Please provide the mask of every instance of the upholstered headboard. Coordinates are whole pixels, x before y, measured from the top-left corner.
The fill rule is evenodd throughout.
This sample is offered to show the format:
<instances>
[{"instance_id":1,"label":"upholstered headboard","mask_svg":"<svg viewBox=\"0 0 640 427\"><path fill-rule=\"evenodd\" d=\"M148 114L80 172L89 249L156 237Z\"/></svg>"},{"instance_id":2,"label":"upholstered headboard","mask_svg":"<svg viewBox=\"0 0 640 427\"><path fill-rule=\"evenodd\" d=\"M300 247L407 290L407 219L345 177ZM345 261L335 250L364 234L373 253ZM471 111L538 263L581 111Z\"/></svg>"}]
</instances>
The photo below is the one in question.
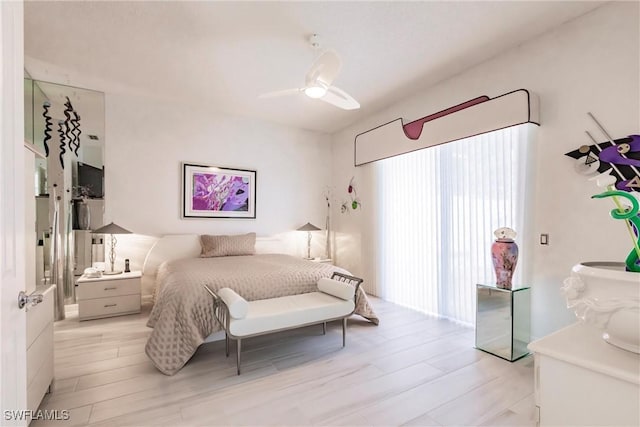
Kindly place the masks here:
<instances>
[{"instance_id":1,"label":"upholstered headboard","mask_svg":"<svg viewBox=\"0 0 640 427\"><path fill-rule=\"evenodd\" d=\"M199 235L193 234L187 234L185 235L166 235L160 238L152 247L146 257L143 267L143 275L148 276L155 276L159 265L163 262L177 259L190 258L194 258L199 256L201 252L201 247Z\"/></svg>"},{"instance_id":2,"label":"upholstered headboard","mask_svg":"<svg viewBox=\"0 0 640 427\"><path fill-rule=\"evenodd\" d=\"M155 285L155 280L158 268L164 262L179 259L199 257L201 250L200 235L196 234L183 234L179 235L166 235L160 238L153 246L147 255L143 266L142 287L143 291L153 289ZM289 253L291 252L282 238L276 236L272 237L256 237L256 253Z\"/></svg>"}]
</instances>

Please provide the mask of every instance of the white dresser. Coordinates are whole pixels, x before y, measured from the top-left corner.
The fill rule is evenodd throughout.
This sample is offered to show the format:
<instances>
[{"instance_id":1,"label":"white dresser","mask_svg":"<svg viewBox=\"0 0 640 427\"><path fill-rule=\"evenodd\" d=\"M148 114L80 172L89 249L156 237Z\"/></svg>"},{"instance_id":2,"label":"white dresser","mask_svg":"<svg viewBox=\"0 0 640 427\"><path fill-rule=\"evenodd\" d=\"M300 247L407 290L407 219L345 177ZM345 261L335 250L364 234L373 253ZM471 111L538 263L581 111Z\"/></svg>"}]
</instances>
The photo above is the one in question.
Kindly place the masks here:
<instances>
[{"instance_id":1,"label":"white dresser","mask_svg":"<svg viewBox=\"0 0 640 427\"><path fill-rule=\"evenodd\" d=\"M592 326L577 323L529 344L529 349L535 353L535 398L539 413L539 426L640 426L640 355L623 350L606 343L601 337L602 332Z\"/></svg>"},{"instance_id":2,"label":"white dresser","mask_svg":"<svg viewBox=\"0 0 640 427\"><path fill-rule=\"evenodd\" d=\"M104 275L99 278L90 278L82 276L76 281L76 297L79 313L79 321L130 314L139 313L141 304L141 272L135 271L114 275Z\"/></svg>"}]
</instances>

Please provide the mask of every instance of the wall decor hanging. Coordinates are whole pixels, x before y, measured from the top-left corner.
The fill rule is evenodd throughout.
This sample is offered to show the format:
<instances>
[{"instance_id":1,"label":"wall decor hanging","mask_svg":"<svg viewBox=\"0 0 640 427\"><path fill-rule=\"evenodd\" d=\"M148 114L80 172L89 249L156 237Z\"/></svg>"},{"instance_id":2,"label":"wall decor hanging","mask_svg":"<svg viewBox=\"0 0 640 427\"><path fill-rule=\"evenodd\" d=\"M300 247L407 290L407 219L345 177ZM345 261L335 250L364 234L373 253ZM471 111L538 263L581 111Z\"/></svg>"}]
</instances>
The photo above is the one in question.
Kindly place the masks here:
<instances>
[{"instance_id":1,"label":"wall decor hanging","mask_svg":"<svg viewBox=\"0 0 640 427\"><path fill-rule=\"evenodd\" d=\"M78 150L80 146L80 142L79 137L80 133L79 124L80 117L74 109L68 96L67 95L64 105L65 108L63 112L66 118L64 123L66 128L65 133L68 143L69 149L74 153L77 158L78 155Z\"/></svg>"},{"instance_id":2,"label":"wall decor hanging","mask_svg":"<svg viewBox=\"0 0 640 427\"><path fill-rule=\"evenodd\" d=\"M591 145L585 145L564 155L577 159L573 166L577 172L586 175L599 175L595 178L599 186L605 188L604 192L592 196L592 198L609 198L614 202L615 208L610 212L610 216L615 219L623 220L633 244L633 248L625 260L626 271L640 272L640 231L639 204L636 196L630 193L640 191L640 135L632 135L628 137L614 140L593 114L589 112L588 115L605 137L607 141L599 142L586 130L585 134L595 143Z\"/></svg>"},{"instance_id":3,"label":"wall decor hanging","mask_svg":"<svg viewBox=\"0 0 640 427\"><path fill-rule=\"evenodd\" d=\"M493 98L481 96L405 124L402 117L356 135L354 143L355 167L379 160L485 133L526 123L539 125L538 98L523 88Z\"/></svg>"},{"instance_id":4,"label":"wall decor hanging","mask_svg":"<svg viewBox=\"0 0 640 427\"><path fill-rule=\"evenodd\" d=\"M325 244L325 259L332 259L331 236L331 187L326 187L323 195L325 199L327 208L326 216L325 221L326 239Z\"/></svg>"},{"instance_id":5,"label":"wall decor hanging","mask_svg":"<svg viewBox=\"0 0 640 427\"><path fill-rule=\"evenodd\" d=\"M50 156L49 155L49 147L48 142L51 138L52 124L52 119L49 112L51 105L49 101L45 101L43 104L43 112L42 116L44 117L45 121L44 132L44 136L43 143L46 157Z\"/></svg>"},{"instance_id":6,"label":"wall decor hanging","mask_svg":"<svg viewBox=\"0 0 640 427\"><path fill-rule=\"evenodd\" d=\"M588 131L584 131L594 144L581 146L577 149L564 154L577 160L574 165L577 172L586 175L592 175L604 173L609 174L615 178L615 186L618 190L631 192L640 190L640 135L631 135L627 137L613 140L591 113L587 113L606 137L607 141L599 142Z\"/></svg>"},{"instance_id":7,"label":"wall decor hanging","mask_svg":"<svg viewBox=\"0 0 640 427\"><path fill-rule=\"evenodd\" d=\"M59 160L62 169L65 169L64 156L68 148L78 159L79 155L81 129L80 128L80 116L74 108L68 96L66 96L63 113L66 120L58 120L59 150ZM48 157L50 151L48 142L51 138L51 132L52 118L49 111L51 104L48 100L42 103L43 110L44 124L44 136L43 143L46 157Z\"/></svg>"},{"instance_id":8,"label":"wall decor hanging","mask_svg":"<svg viewBox=\"0 0 640 427\"><path fill-rule=\"evenodd\" d=\"M181 217L186 218L241 218L256 219L256 171L186 163L182 163L182 201Z\"/></svg>"},{"instance_id":9,"label":"wall decor hanging","mask_svg":"<svg viewBox=\"0 0 640 427\"><path fill-rule=\"evenodd\" d=\"M607 191L593 196L593 198L611 198L617 208L610 212L611 218L624 220L629 235L634 246L625 261L626 271L640 272L640 219L638 215L638 202L636 197L627 193L640 192L640 135L630 135L629 137L613 140L611 136L591 112L587 113L607 140L599 143L588 131L584 131L595 144L588 146L582 146L578 149L565 154L576 159L575 167L577 171L586 175L601 173L597 179L600 186L606 187ZM631 206L625 206L620 198L627 202ZM611 185L606 184L608 179Z\"/></svg>"},{"instance_id":10,"label":"wall decor hanging","mask_svg":"<svg viewBox=\"0 0 640 427\"><path fill-rule=\"evenodd\" d=\"M64 120L58 120L58 132L60 140L59 143L59 158L62 169L65 167L64 160L64 155L66 152L66 133L64 124Z\"/></svg>"},{"instance_id":11,"label":"wall decor hanging","mask_svg":"<svg viewBox=\"0 0 640 427\"><path fill-rule=\"evenodd\" d=\"M576 264L572 269L571 276L565 279L561 290L566 299L567 307L573 310L579 320L602 331L602 338L608 343L624 350L640 354L640 300L638 296L640 289L640 224L638 194L640 183L638 168L640 164L640 140L638 135L614 140L592 113L587 114L606 138L606 142L598 142L588 131L584 131L594 144L589 146L583 146L565 155L576 159L574 166L579 173L587 175L597 175L590 179L595 181L601 192L591 197L595 199L611 199L616 207L610 211L610 216L614 219L623 221L633 245L624 262L595 261Z\"/></svg>"},{"instance_id":12,"label":"wall decor hanging","mask_svg":"<svg viewBox=\"0 0 640 427\"><path fill-rule=\"evenodd\" d=\"M348 213L349 209L356 210L361 207L361 203L356 190L354 181L355 177L352 177L348 185L347 190L348 195L350 199L342 202L341 207L341 213Z\"/></svg>"}]
</instances>

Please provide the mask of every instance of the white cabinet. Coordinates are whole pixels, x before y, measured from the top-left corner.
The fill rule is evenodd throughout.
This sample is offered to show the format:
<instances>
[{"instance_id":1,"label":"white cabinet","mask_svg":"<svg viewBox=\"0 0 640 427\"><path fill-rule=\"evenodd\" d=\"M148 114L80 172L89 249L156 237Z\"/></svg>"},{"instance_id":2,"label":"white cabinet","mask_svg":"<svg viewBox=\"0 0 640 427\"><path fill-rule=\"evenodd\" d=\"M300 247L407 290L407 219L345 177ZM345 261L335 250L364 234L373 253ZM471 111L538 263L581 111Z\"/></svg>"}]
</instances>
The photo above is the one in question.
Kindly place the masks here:
<instances>
[{"instance_id":1,"label":"white cabinet","mask_svg":"<svg viewBox=\"0 0 640 427\"><path fill-rule=\"evenodd\" d=\"M601 337L602 332L592 326L581 323L577 323L530 344L529 349L535 353L535 397L539 412L539 426L623 426L640 425L640 355L617 348L605 342Z\"/></svg>"},{"instance_id":2,"label":"white cabinet","mask_svg":"<svg viewBox=\"0 0 640 427\"><path fill-rule=\"evenodd\" d=\"M26 337L27 351L27 409L36 411L53 380L54 372L54 348L53 343L54 303L56 288L54 284L50 286L39 286L35 288L35 294L41 294L43 298L42 302L34 306L27 305Z\"/></svg>"},{"instance_id":3,"label":"white cabinet","mask_svg":"<svg viewBox=\"0 0 640 427\"><path fill-rule=\"evenodd\" d=\"M87 320L136 313L140 313L141 297L141 272L137 271L115 275L104 275L99 278L89 278L82 276L76 281L76 299L78 303L79 320Z\"/></svg>"}]
</instances>

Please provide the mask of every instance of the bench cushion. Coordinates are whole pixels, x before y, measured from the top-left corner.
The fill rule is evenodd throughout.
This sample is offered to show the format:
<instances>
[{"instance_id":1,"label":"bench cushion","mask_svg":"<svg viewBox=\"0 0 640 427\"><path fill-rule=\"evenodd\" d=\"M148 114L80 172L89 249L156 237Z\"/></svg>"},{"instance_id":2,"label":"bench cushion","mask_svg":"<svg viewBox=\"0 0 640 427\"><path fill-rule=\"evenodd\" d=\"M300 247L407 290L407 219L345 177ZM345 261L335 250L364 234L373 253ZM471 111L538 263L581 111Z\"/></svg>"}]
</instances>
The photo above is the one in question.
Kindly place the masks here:
<instances>
[{"instance_id":1,"label":"bench cushion","mask_svg":"<svg viewBox=\"0 0 640 427\"><path fill-rule=\"evenodd\" d=\"M328 278L321 278L317 283L318 289L323 292L342 299L345 300L353 300L355 292L355 287L347 283L341 282L337 280Z\"/></svg>"},{"instance_id":2,"label":"bench cushion","mask_svg":"<svg viewBox=\"0 0 640 427\"><path fill-rule=\"evenodd\" d=\"M322 292L308 293L248 302L248 311L246 317L242 319L230 319L229 332L236 337L240 337L299 326L306 324L322 322L322 321L346 316L353 312L355 306L353 301L340 299Z\"/></svg>"},{"instance_id":3,"label":"bench cushion","mask_svg":"<svg viewBox=\"0 0 640 427\"><path fill-rule=\"evenodd\" d=\"M223 288L218 290L218 295L225 303L229 309L229 313L232 318L237 319L241 319L245 317L248 311L248 303L245 299L230 288Z\"/></svg>"}]
</instances>

